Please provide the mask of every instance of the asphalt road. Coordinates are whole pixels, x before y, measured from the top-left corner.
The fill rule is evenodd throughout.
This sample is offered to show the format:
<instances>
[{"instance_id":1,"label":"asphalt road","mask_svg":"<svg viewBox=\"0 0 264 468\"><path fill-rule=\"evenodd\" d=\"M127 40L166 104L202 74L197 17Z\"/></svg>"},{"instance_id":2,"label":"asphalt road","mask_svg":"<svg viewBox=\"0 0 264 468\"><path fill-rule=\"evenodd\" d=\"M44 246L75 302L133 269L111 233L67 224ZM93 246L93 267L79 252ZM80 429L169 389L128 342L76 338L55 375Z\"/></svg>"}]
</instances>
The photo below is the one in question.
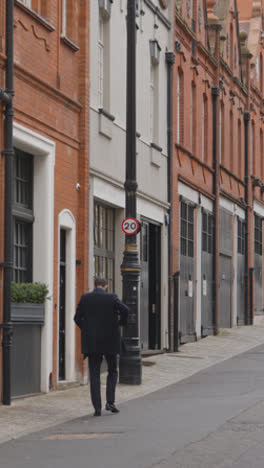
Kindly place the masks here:
<instances>
[{"instance_id":1,"label":"asphalt road","mask_svg":"<svg viewBox=\"0 0 264 468\"><path fill-rule=\"evenodd\" d=\"M172 468L264 468L264 346L259 346L245 353L218 364L185 380L144 397L120 405L120 414L116 415L103 412L102 418L95 418L91 415L3 444L0 448L0 467L6 468Z\"/></svg>"}]
</instances>

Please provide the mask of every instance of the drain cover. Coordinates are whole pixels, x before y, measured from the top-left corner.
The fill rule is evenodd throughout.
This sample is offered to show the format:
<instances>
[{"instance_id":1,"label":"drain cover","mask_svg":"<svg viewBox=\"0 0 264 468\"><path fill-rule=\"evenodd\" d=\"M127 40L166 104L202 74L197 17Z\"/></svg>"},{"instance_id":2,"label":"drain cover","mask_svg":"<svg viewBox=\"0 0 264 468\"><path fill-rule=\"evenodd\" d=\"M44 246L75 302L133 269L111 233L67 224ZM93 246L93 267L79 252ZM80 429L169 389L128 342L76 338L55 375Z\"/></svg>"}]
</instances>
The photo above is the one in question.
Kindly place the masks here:
<instances>
[{"instance_id":1,"label":"drain cover","mask_svg":"<svg viewBox=\"0 0 264 468\"><path fill-rule=\"evenodd\" d=\"M52 434L43 438L43 440L77 440L96 439L100 439L109 438L119 433L81 433L65 434L60 433L58 434Z\"/></svg>"}]
</instances>

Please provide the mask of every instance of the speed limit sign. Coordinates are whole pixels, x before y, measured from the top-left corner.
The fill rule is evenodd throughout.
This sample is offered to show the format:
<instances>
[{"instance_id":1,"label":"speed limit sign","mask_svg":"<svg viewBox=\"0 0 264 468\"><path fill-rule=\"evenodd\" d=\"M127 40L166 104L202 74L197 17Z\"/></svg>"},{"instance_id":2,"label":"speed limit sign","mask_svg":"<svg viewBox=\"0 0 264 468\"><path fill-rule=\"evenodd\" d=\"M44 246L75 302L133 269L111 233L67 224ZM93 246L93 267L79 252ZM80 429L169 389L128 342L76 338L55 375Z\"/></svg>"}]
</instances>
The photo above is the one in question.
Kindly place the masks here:
<instances>
[{"instance_id":1,"label":"speed limit sign","mask_svg":"<svg viewBox=\"0 0 264 468\"><path fill-rule=\"evenodd\" d=\"M139 223L135 218L129 217L127 218L126 218L122 221L122 225L121 225L123 232L127 235L132 235L137 233L139 229Z\"/></svg>"}]
</instances>

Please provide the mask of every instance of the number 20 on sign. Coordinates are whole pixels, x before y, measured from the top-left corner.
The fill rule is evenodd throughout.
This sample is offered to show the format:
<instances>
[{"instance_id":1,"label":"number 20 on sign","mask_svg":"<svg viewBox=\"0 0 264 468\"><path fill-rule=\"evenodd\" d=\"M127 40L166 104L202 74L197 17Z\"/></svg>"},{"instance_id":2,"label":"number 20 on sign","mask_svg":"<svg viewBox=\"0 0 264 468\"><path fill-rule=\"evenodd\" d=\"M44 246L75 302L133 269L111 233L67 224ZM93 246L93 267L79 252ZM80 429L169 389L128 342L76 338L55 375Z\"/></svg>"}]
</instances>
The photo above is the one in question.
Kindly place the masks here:
<instances>
[{"instance_id":1,"label":"number 20 on sign","mask_svg":"<svg viewBox=\"0 0 264 468\"><path fill-rule=\"evenodd\" d=\"M122 225L121 225L123 232L127 235L132 235L137 233L139 229L139 223L135 218L129 217L122 221Z\"/></svg>"}]
</instances>

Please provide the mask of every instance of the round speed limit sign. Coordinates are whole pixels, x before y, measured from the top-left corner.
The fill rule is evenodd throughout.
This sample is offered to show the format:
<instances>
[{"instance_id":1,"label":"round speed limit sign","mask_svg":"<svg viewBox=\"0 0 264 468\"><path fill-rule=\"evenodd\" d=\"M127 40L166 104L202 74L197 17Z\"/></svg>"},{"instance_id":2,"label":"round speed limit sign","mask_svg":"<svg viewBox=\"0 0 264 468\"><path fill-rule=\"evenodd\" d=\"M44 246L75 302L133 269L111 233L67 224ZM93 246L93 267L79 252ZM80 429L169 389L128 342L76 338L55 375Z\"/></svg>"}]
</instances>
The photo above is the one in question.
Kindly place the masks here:
<instances>
[{"instance_id":1,"label":"round speed limit sign","mask_svg":"<svg viewBox=\"0 0 264 468\"><path fill-rule=\"evenodd\" d=\"M132 235L137 233L139 229L139 225L138 221L135 218L129 217L122 221L122 225L121 225L123 232L127 235Z\"/></svg>"}]
</instances>

